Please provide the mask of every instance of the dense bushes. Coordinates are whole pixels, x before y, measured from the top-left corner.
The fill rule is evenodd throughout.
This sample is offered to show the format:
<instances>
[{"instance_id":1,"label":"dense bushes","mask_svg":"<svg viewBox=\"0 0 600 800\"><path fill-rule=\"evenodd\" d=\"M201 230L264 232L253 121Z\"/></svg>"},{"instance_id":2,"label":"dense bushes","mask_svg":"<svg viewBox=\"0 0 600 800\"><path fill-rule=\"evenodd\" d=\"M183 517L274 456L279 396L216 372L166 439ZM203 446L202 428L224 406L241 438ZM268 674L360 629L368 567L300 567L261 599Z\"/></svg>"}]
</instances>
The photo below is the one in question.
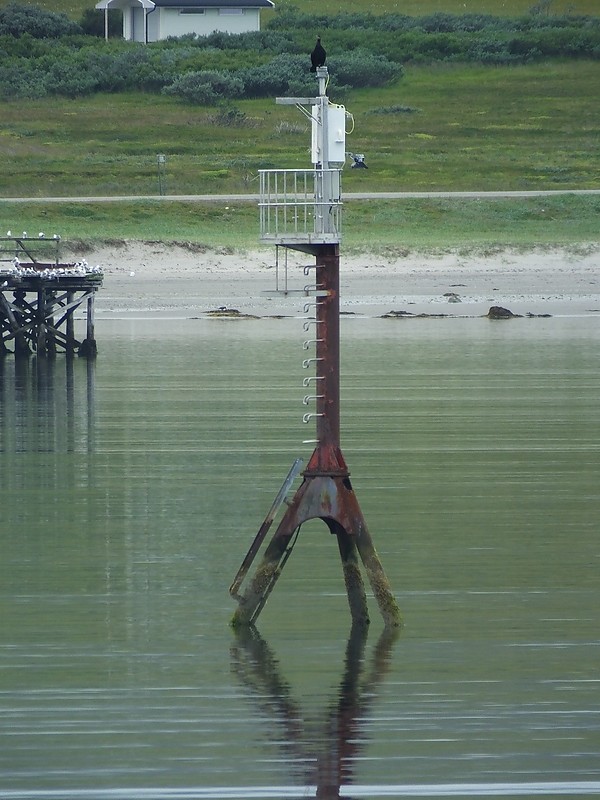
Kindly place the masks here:
<instances>
[{"instance_id":1,"label":"dense bushes","mask_svg":"<svg viewBox=\"0 0 600 800\"><path fill-rule=\"evenodd\" d=\"M306 55L278 55L262 63L242 66L255 60L242 50L232 57L231 51L222 52L213 47L204 48L180 42L143 46L121 42L104 43L100 46L91 44L87 37L73 37L49 44L39 43L27 36L20 39L0 39L0 95L6 98L36 98L48 95L81 96L95 92L142 91L162 91L193 103L211 105L223 99L272 96L288 92L297 95L312 94L315 90L315 81L308 71L309 62ZM330 87L332 92L337 92L337 100L350 87L381 85L400 75L403 68L383 57L366 52L355 51L331 60L332 79ZM28 48L21 44L32 45L29 59L25 55Z\"/></svg>"},{"instance_id":2,"label":"dense bushes","mask_svg":"<svg viewBox=\"0 0 600 800\"><path fill-rule=\"evenodd\" d=\"M306 37L305 31L315 31L325 35L329 52L359 48L384 55L390 60L402 63L409 61L431 63L437 61L457 62L520 63L551 57L575 57L600 58L600 18L569 15L531 14L516 19L480 14L455 15L440 13L419 17L396 14L373 15L344 13L333 16L304 13L290 6L280 10L269 24L271 30L279 32L287 31L296 48Z\"/></svg>"},{"instance_id":3,"label":"dense bushes","mask_svg":"<svg viewBox=\"0 0 600 800\"><path fill-rule=\"evenodd\" d=\"M403 62L474 62L499 64L522 63L543 58L566 57L600 58L600 18L566 15L534 14L512 19L480 14L451 15L442 13L419 17L396 14L375 15L342 13L334 16L308 14L284 5L269 23L267 30L238 34L214 33L205 37L191 35L146 45L114 39L107 42L85 33L65 16L14 3L0 9L0 98L31 98L49 95L79 96L95 92L146 91L168 93L191 103L212 104L232 98L272 96L286 93L298 96L313 94L315 87L314 77L309 74L308 44L318 32L323 35L329 55L330 93L338 99L352 88L381 86L401 76ZM84 30L95 29L96 21L87 19Z\"/></svg>"},{"instance_id":4,"label":"dense bushes","mask_svg":"<svg viewBox=\"0 0 600 800\"><path fill-rule=\"evenodd\" d=\"M244 84L247 97L271 96L280 95L286 91L290 85L299 81L303 73L308 77L306 59L298 55L278 55L266 64L248 68L243 68L238 72Z\"/></svg>"},{"instance_id":5,"label":"dense bushes","mask_svg":"<svg viewBox=\"0 0 600 800\"><path fill-rule=\"evenodd\" d=\"M356 50L346 54L331 57L329 61L331 71L339 82L355 88L374 87L384 85L402 74L402 67L397 63L390 62L385 56L362 50Z\"/></svg>"},{"instance_id":6,"label":"dense bushes","mask_svg":"<svg viewBox=\"0 0 600 800\"><path fill-rule=\"evenodd\" d=\"M54 39L67 35L81 33L82 29L78 24L73 22L65 15L46 11L36 7L12 2L0 9L0 36L7 35L18 37L27 34L34 38L47 39Z\"/></svg>"},{"instance_id":7,"label":"dense bushes","mask_svg":"<svg viewBox=\"0 0 600 800\"><path fill-rule=\"evenodd\" d=\"M191 72L178 77L172 84L165 87L162 92L179 96L190 102L212 105L221 99L266 97L287 94L294 96L312 96L315 91L315 78L308 73L306 57L301 55L278 55L269 62L251 67L242 68L230 73L210 71ZM330 59L330 69L333 76L328 91L339 99L352 87L380 86L401 75L402 67L389 61L384 57L360 50Z\"/></svg>"},{"instance_id":8,"label":"dense bushes","mask_svg":"<svg viewBox=\"0 0 600 800\"><path fill-rule=\"evenodd\" d=\"M268 26L270 30L285 31L294 31L317 30L321 32L339 29L344 30L364 30L384 32L403 31L420 31L426 33L469 33L487 31L501 31L536 30L571 27L591 27L600 30L600 18L566 14L565 15L531 14L515 18L469 13L458 15L439 13L420 17L389 13L380 15L343 12L337 15L322 15L305 13L290 5L279 10Z\"/></svg>"},{"instance_id":9,"label":"dense bushes","mask_svg":"<svg viewBox=\"0 0 600 800\"><path fill-rule=\"evenodd\" d=\"M113 92L139 89L149 91L159 90L177 77L176 61L168 53L153 52L151 48L129 47L124 42L102 48L93 45L60 41L43 50L38 49L34 56L26 59L22 56L0 59L0 93L7 98L29 98L56 95L74 97L102 91ZM0 39L0 54L10 48L4 48L4 41Z\"/></svg>"},{"instance_id":10,"label":"dense bushes","mask_svg":"<svg viewBox=\"0 0 600 800\"><path fill-rule=\"evenodd\" d=\"M214 105L220 100L226 98L238 98L244 93L244 82L236 76L225 72L209 71L201 71L199 72L188 72L176 78L171 85L167 86L163 89L164 93L176 95L192 103L206 105Z\"/></svg>"}]
</instances>

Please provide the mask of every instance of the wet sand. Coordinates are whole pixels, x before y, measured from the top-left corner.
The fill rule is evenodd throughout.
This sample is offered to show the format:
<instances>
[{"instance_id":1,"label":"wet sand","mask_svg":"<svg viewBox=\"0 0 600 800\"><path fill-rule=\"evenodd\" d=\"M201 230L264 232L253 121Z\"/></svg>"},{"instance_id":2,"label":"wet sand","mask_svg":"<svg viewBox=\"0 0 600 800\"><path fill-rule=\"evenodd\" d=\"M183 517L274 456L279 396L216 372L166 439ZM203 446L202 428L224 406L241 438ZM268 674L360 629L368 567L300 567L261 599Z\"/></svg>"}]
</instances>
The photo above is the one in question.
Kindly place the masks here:
<instances>
[{"instance_id":1,"label":"wet sand","mask_svg":"<svg viewBox=\"0 0 600 800\"><path fill-rule=\"evenodd\" d=\"M443 252L395 251L357 253L340 249L341 312L374 317L393 311L414 314L445 314L451 316L478 316L486 314L491 306L502 306L519 315L600 315L600 243L573 246L523 250L511 249L449 249ZM266 246L247 251L220 251L197 246L128 241L105 245L84 255L90 265L100 265L105 273L104 285L97 298L97 315L120 316L195 317L220 308L237 309L240 313L259 316L302 316L305 299L302 289L314 281L312 269L305 274L304 266L314 266L314 257L288 250L287 274L283 247L276 266L276 248Z\"/></svg>"}]
</instances>

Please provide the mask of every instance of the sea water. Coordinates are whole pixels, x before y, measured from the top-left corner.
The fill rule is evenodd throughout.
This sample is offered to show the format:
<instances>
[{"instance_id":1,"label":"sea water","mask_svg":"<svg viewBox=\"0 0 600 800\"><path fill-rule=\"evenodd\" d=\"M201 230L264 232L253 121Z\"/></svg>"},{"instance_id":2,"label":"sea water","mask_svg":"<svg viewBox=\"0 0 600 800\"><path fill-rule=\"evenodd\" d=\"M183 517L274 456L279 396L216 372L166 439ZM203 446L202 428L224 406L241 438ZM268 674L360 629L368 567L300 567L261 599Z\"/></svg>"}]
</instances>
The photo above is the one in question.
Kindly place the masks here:
<instances>
[{"instance_id":1,"label":"sea water","mask_svg":"<svg viewBox=\"0 0 600 800\"><path fill-rule=\"evenodd\" d=\"M306 524L254 631L235 633L228 625L235 606L227 589L294 458L310 456L314 421L302 424L306 350L300 320L118 320L97 324L98 360L4 359L0 366L1 507L0 516L0 798L206 798L536 796L600 794L600 537L600 328L596 317L537 319L344 319L342 326L342 445L357 496L406 623L398 636L385 632L373 599L369 632L352 631L335 539L320 520Z\"/></svg>"}]
</instances>

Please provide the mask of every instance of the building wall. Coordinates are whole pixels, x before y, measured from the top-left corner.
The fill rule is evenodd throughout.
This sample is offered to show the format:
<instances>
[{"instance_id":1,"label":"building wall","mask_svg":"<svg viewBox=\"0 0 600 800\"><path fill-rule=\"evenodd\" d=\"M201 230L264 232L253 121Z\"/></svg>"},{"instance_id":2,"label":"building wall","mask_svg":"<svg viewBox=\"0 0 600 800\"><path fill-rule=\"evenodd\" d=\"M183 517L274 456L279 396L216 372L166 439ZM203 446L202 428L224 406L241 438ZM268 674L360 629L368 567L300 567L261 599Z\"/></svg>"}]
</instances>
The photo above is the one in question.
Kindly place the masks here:
<instances>
[{"instance_id":1,"label":"building wall","mask_svg":"<svg viewBox=\"0 0 600 800\"><path fill-rule=\"evenodd\" d=\"M167 38L169 36L180 36L191 33L207 35L215 31L238 33L260 30L260 9L221 9L211 8L203 9L203 13L183 13L177 8L158 8L146 14L140 6L123 8L123 38L132 41L145 42L145 27L147 27L147 41L152 42Z\"/></svg>"},{"instance_id":2,"label":"building wall","mask_svg":"<svg viewBox=\"0 0 600 800\"><path fill-rule=\"evenodd\" d=\"M160 40L160 13L159 9L156 9L147 15L147 34L149 42Z\"/></svg>"},{"instance_id":3,"label":"building wall","mask_svg":"<svg viewBox=\"0 0 600 800\"><path fill-rule=\"evenodd\" d=\"M123 8L123 38L129 41L145 42L145 34L144 32L146 24L144 11L142 7L138 6L129 7ZM150 27L150 18L147 23Z\"/></svg>"},{"instance_id":4,"label":"building wall","mask_svg":"<svg viewBox=\"0 0 600 800\"><path fill-rule=\"evenodd\" d=\"M211 8L203 9L204 13L183 13L177 8L158 8L149 15L149 41L154 41L172 36L180 36L191 33L202 35L207 35L215 31L222 31L232 33L238 33L260 30L260 13L258 9L219 9ZM158 23L151 32L150 24L154 16L159 16Z\"/></svg>"},{"instance_id":5,"label":"building wall","mask_svg":"<svg viewBox=\"0 0 600 800\"><path fill-rule=\"evenodd\" d=\"M134 7L132 10L132 40L141 42L145 41L145 17L144 10L139 7Z\"/></svg>"}]
</instances>

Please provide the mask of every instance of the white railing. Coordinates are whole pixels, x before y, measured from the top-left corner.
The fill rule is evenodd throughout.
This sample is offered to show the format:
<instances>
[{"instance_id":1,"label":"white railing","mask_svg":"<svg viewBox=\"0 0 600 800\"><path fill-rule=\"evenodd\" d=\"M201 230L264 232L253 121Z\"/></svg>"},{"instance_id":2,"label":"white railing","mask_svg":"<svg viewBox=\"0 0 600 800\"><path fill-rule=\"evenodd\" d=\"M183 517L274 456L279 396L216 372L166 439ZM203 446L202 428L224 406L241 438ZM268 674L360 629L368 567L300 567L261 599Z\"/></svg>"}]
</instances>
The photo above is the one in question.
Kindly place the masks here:
<instances>
[{"instance_id":1,"label":"white railing","mask_svg":"<svg viewBox=\"0 0 600 800\"><path fill-rule=\"evenodd\" d=\"M307 243L338 243L341 238L341 169L313 170L260 170L260 231L261 239L282 244Z\"/></svg>"}]
</instances>

